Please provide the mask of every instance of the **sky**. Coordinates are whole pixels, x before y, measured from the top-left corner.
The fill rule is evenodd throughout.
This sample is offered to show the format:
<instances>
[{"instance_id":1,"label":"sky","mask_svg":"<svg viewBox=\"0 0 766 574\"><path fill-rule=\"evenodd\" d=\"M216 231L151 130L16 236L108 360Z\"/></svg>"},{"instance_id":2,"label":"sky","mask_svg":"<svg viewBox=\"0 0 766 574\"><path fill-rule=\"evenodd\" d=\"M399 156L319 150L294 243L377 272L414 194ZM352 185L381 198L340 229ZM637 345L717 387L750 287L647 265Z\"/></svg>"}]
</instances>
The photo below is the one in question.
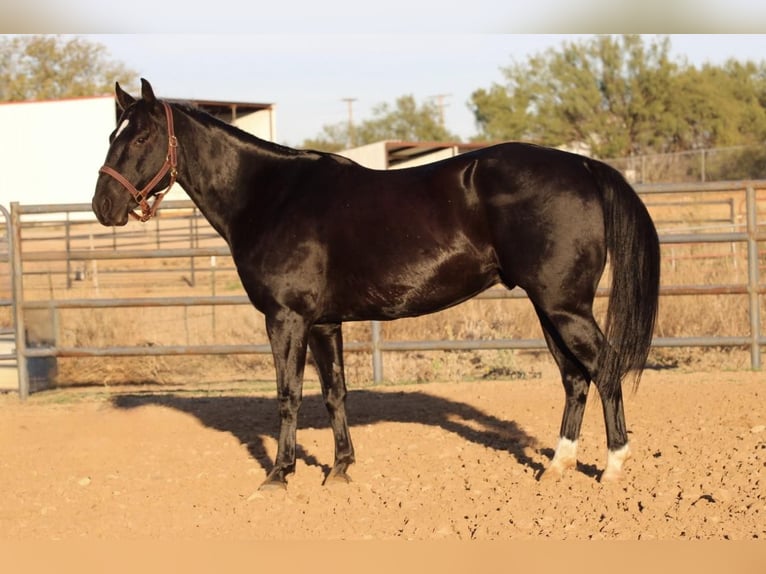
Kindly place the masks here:
<instances>
[{"instance_id":1,"label":"sky","mask_svg":"<svg viewBox=\"0 0 766 574\"><path fill-rule=\"evenodd\" d=\"M97 0L26 0L0 3L0 33L56 33L85 35L106 46L111 56L150 81L159 97L224 100L277 104L277 141L295 146L320 134L323 126L348 120L348 105L343 98L354 98L352 109L355 120L369 119L373 107L384 102L392 105L401 95L413 95L419 103L442 94L447 128L466 139L477 132L467 104L473 91L503 80L501 68L568 41L602 33L670 33L673 55L699 65L705 62L721 63L730 57L760 61L766 56L766 2L739 0L393 0L370 2L362 0L292 0L280 2L169 0L132 0L128 4Z\"/></svg>"},{"instance_id":2,"label":"sky","mask_svg":"<svg viewBox=\"0 0 766 574\"><path fill-rule=\"evenodd\" d=\"M105 46L111 56L150 81L157 95L172 98L217 100L276 104L277 141L293 146L320 135L323 126L347 121L349 104L344 98L354 98L351 108L355 122L371 118L373 107L382 103L393 105L398 97L411 93L418 102L437 101L436 96L442 95L446 127L466 140L477 133L474 118L467 105L473 91L503 82L502 68L516 62L523 63L531 56L570 41L580 41L593 36L588 34L307 34L233 35L213 34L191 35L165 34L99 34L86 37ZM766 56L766 35L706 35L670 34L672 58L696 65L707 63L720 64L731 58L761 62Z\"/></svg>"}]
</instances>

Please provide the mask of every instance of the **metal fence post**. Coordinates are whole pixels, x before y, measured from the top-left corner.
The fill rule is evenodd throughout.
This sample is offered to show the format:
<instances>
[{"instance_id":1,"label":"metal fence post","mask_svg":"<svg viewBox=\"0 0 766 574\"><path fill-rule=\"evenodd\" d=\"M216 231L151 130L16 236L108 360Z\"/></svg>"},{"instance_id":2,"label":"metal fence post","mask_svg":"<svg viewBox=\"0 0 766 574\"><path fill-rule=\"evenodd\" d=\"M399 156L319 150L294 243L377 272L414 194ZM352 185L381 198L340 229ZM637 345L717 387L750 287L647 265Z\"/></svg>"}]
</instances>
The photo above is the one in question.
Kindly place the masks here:
<instances>
[{"instance_id":1,"label":"metal fence post","mask_svg":"<svg viewBox=\"0 0 766 574\"><path fill-rule=\"evenodd\" d=\"M377 384L383 382L383 370L381 344L381 326L379 321L371 321L372 360L373 362L373 381Z\"/></svg>"},{"instance_id":2,"label":"metal fence post","mask_svg":"<svg viewBox=\"0 0 766 574\"><path fill-rule=\"evenodd\" d=\"M755 189L752 185L748 185L746 189L747 235L748 273L748 289L751 343L751 367L755 370L760 370L761 366L760 342L760 333L761 323L760 319L759 282L759 263L757 234L758 230L757 219L757 205Z\"/></svg>"},{"instance_id":3,"label":"metal fence post","mask_svg":"<svg viewBox=\"0 0 766 574\"><path fill-rule=\"evenodd\" d=\"M70 255L71 251L71 240L70 217L70 212L66 211L65 228L65 238L66 260L66 288L71 290L72 284L71 259Z\"/></svg>"},{"instance_id":4,"label":"metal fence post","mask_svg":"<svg viewBox=\"0 0 766 574\"><path fill-rule=\"evenodd\" d=\"M189 220L189 245L191 249L193 249L199 246L198 232L196 222L196 208ZM190 287L196 287L196 278L195 259L193 255L190 258Z\"/></svg>"},{"instance_id":5,"label":"metal fence post","mask_svg":"<svg viewBox=\"0 0 766 574\"><path fill-rule=\"evenodd\" d=\"M26 354L26 332L23 309L24 300L23 291L23 276L21 252L21 226L18 202L11 202L11 211L9 237L11 254L12 293L15 336L19 385L19 395L22 400L26 400L29 394L29 378Z\"/></svg>"}]
</instances>

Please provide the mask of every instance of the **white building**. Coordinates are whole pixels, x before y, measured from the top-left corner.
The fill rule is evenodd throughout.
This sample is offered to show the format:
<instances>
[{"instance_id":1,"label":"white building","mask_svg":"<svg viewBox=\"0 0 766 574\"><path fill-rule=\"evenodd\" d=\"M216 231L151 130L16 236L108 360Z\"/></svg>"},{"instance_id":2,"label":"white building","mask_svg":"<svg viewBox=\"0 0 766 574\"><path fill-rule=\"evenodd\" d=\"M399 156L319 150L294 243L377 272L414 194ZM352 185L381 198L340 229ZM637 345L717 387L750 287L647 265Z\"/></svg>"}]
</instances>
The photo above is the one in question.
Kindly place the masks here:
<instances>
[{"instance_id":1,"label":"white building","mask_svg":"<svg viewBox=\"0 0 766 574\"><path fill-rule=\"evenodd\" d=\"M386 140L354 148L344 150L337 153L355 161L360 164L370 168L383 170L392 169L399 169L421 165L456 156L469 151L487 146L487 143L435 142L409 142Z\"/></svg>"},{"instance_id":2,"label":"white building","mask_svg":"<svg viewBox=\"0 0 766 574\"><path fill-rule=\"evenodd\" d=\"M108 149L108 137L115 127L118 109L113 96L41 101L0 103L0 203L7 208L15 201L24 204L55 204L90 203L100 167L103 163ZM184 103L194 105L259 137L272 141L276 138L274 104L262 104L191 100Z\"/></svg>"}]
</instances>

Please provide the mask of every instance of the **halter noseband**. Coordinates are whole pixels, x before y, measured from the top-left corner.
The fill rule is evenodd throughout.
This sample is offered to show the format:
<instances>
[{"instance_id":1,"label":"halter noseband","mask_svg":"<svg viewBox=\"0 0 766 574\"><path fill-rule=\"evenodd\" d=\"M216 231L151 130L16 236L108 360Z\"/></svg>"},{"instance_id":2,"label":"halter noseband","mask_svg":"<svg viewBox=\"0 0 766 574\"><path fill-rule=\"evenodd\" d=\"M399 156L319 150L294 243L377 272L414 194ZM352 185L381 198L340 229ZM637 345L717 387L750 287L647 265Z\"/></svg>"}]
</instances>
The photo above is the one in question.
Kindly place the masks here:
<instances>
[{"instance_id":1,"label":"halter noseband","mask_svg":"<svg viewBox=\"0 0 766 574\"><path fill-rule=\"evenodd\" d=\"M172 111L169 104L162 101L166 116L168 135L168 151L165 161L159 171L149 183L140 191L116 170L106 165L102 166L99 171L112 177L120 183L133 197L141 211L140 215L133 210L129 210L129 215L141 222L147 221L155 215L160 204L165 195L175 183L177 175L177 153L178 143L174 131ZM148 195L151 191L168 172L170 172L170 181L165 191L155 194L154 201L150 204L148 200Z\"/></svg>"}]
</instances>

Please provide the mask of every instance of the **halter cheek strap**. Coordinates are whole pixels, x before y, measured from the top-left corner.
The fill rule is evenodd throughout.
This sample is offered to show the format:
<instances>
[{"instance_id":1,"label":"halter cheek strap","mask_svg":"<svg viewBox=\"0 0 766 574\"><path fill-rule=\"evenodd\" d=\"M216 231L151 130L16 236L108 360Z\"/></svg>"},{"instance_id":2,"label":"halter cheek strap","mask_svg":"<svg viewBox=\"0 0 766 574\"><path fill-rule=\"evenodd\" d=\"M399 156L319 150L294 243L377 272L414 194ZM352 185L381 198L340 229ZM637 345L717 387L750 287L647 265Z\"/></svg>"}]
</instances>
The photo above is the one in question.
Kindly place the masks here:
<instances>
[{"instance_id":1,"label":"halter cheek strap","mask_svg":"<svg viewBox=\"0 0 766 574\"><path fill-rule=\"evenodd\" d=\"M140 191L121 174L107 165L102 166L99 171L110 176L120 183L132 196L137 203L142 213L137 213L133 210L129 211L130 216L142 222L147 221L155 215L161 201L174 184L177 176L177 153L178 143L174 131L172 111L169 104L163 101L166 118L168 134L168 152L165 160L159 171L145 187ZM171 180L165 190L156 194L151 204L148 197L152 190L169 171Z\"/></svg>"}]
</instances>

